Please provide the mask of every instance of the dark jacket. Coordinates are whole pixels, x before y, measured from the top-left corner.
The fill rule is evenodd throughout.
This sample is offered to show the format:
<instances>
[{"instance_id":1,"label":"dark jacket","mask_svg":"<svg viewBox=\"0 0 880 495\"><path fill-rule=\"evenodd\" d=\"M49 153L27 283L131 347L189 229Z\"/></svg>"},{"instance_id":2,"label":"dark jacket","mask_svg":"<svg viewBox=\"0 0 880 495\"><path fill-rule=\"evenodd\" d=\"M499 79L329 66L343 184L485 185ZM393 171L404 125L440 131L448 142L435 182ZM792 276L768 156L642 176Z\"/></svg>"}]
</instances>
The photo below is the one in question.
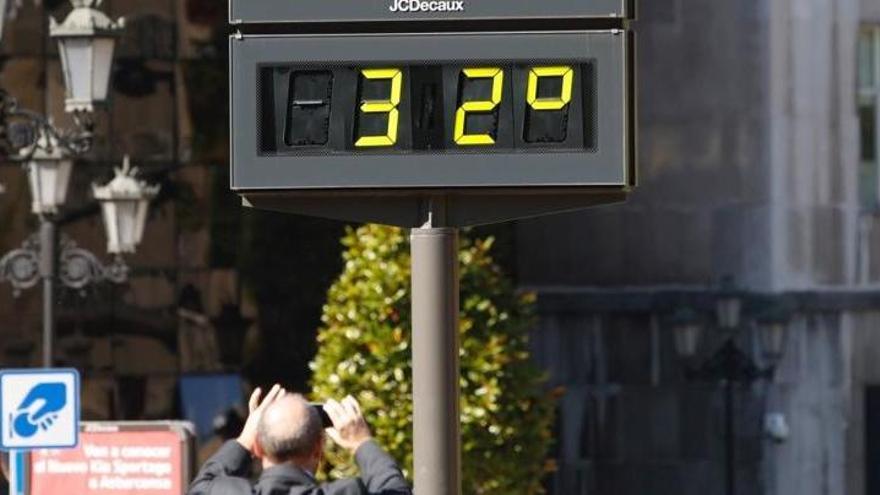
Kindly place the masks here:
<instances>
[{"instance_id":1,"label":"dark jacket","mask_svg":"<svg viewBox=\"0 0 880 495\"><path fill-rule=\"evenodd\" d=\"M355 459L360 469L361 476L320 485L307 471L289 464L280 465L265 469L255 484L248 479L251 466L251 454L236 441L232 440L224 444L219 451L206 462L191 485L187 495L411 495L412 491L393 459L371 440L359 447L355 455Z\"/></svg>"}]
</instances>

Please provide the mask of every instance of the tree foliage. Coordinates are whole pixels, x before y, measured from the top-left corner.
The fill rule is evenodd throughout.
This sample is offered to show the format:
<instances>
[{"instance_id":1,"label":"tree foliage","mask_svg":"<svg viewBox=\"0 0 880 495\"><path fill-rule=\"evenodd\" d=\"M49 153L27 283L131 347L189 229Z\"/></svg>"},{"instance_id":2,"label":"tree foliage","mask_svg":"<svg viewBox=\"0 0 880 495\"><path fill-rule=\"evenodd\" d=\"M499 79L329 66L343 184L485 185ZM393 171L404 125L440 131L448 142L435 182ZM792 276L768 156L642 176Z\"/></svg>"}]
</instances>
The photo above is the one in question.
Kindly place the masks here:
<instances>
[{"instance_id":1,"label":"tree foliage","mask_svg":"<svg viewBox=\"0 0 880 495\"><path fill-rule=\"evenodd\" d=\"M541 481L551 465L547 460L556 398L543 389L543 377L529 362L527 332L533 321L534 295L517 293L490 256L491 239L469 241L463 238L459 255L461 282L460 341L463 492L467 494L520 495L542 493ZM312 366L315 399L355 395L361 403L377 439L401 464L409 477L412 471L412 416L410 326L410 259L408 235L403 229L370 225L348 230L342 241L345 248L343 272L329 290L318 337L319 349ZM351 457L329 445L324 475L346 477L355 473Z\"/></svg>"}]
</instances>

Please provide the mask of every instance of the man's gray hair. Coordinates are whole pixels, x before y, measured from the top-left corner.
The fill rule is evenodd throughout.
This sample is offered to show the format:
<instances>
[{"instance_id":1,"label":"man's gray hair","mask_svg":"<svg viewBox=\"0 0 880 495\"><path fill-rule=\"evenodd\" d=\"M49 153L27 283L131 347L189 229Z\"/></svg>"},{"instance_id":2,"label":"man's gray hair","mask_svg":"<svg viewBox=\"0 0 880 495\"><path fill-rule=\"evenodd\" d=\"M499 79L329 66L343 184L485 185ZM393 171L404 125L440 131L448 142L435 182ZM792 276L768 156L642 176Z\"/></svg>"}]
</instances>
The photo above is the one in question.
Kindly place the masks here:
<instances>
[{"instance_id":1,"label":"man's gray hair","mask_svg":"<svg viewBox=\"0 0 880 495\"><path fill-rule=\"evenodd\" d=\"M313 407L299 394L286 396L280 401L269 408L284 406L298 408L297 412L285 411L294 414L285 414L281 416L289 420L282 423L276 419L272 419L277 415L268 415L269 409L265 412L258 425L257 440L264 453L270 458L279 462L286 462L291 460L304 458L311 454L322 439L323 427L318 411ZM290 404L291 398L297 404Z\"/></svg>"}]
</instances>

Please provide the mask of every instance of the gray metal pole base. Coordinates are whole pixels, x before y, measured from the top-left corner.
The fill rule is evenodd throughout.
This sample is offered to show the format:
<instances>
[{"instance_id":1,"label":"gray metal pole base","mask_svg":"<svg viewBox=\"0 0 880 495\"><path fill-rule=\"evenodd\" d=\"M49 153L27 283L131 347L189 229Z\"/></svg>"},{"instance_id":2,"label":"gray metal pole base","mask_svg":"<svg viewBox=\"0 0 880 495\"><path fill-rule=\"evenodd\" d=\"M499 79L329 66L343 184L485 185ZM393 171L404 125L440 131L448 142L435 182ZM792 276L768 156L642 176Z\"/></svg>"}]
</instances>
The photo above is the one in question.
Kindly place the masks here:
<instances>
[{"instance_id":1,"label":"gray metal pole base","mask_svg":"<svg viewBox=\"0 0 880 495\"><path fill-rule=\"evenodd\" d=\"M461 495L461 484L459 389L459 347L458 324L459 300L458 230L454 228L419 228L411 230L412 276L412 351L414 418L414 468L415 492L419 495Z\"/></svg>"}]
</instances>

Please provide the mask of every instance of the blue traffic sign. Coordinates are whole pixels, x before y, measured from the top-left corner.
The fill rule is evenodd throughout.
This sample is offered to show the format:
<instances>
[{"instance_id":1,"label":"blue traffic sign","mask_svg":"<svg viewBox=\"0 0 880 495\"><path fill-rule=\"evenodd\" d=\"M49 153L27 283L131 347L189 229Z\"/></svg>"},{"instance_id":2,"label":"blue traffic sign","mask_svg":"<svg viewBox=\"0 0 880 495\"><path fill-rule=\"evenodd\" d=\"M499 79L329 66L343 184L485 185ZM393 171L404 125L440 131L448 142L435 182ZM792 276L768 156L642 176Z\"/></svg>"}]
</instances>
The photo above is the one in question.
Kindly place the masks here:
<instances>
[{"instance_id":1,"label":"blue traffic sign","mask_svg":"<svg viewBox=\"0 0 880 495\"><path fill-rule=\"evenodd\" d=\"M0 370L0 449L72 448L77 446L80 416L80 381L78 372L73 369L22 369L20 370Z\"/></svg>"}]
</instances>

